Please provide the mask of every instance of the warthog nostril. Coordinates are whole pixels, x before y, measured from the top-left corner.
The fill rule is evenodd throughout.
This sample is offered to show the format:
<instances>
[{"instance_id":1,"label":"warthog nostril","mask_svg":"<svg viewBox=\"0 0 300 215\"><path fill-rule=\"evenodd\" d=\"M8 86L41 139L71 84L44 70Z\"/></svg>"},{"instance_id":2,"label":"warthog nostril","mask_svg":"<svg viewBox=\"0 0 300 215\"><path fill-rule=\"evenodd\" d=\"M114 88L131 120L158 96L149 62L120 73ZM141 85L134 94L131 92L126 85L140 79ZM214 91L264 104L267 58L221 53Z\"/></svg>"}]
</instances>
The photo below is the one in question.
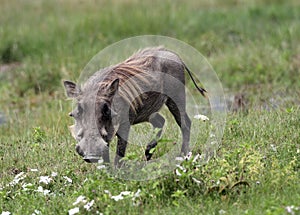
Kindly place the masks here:
<instances>
[{"instance_id":1,"label":"warthog nostril","mask_svg":"<svg viewBox=\"0 0 300 215\"><path fill-rule=\"evenodd\" d=\"M84 155L84 153L81 149L79 145L76 145L75 150L76 148L76 151L79 155L83 157Z\"/></svg>"}]
</instances>

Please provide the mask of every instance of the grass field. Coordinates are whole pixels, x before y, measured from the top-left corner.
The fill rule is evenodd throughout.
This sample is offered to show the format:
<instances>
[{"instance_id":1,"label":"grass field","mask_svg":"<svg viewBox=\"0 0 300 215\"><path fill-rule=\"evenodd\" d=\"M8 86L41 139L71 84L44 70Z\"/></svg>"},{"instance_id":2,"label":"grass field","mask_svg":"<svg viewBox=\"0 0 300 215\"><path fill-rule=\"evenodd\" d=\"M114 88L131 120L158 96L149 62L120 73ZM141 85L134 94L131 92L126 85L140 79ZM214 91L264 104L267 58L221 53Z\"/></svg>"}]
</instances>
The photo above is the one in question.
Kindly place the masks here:
<instances>
[{"instance_id":1,"label":"grass field","mask_svg":"<svg viewBox=\"0 0 300 215\"><path fill-rule=\"evenodd\" d=\"M70 1L28 1L2 0L0 11L0 213L9 212L13 214L67 214L78 207L80 214L273 214L300 214L300 46L300 4L296 1L267 0L261 1L237 1L233 0L217 1L162 1L104 1ZM173 37L188 43L202 53L211 64L218 75L228 99L240 94L244 95L245 108L235 112L229 111L222 143L215 157L203 166L194 157L203 150L205 135L195 141L192 158L183 162L179 167L158 179L146 181L133 181L120 179L111 175L98 164L86 164L75 152L75 143L67 128L74 122L67 116L71 109L71 102L66 100L61 81L65 79L77 80L83 68L92 57L105 47L122 39L143 34L155 34ZM165 134L164 139L173 139L175 127L170 126ZM133 159L141 157L132 145L127 155ZM169 148L162 142L155 153L157 157ZM84 200L74 205L79 196L84 196ZM209 124L203 124L204 135ZM142 127L137 127L138 132L145 132Z\"/></svg>"}]
</instances>

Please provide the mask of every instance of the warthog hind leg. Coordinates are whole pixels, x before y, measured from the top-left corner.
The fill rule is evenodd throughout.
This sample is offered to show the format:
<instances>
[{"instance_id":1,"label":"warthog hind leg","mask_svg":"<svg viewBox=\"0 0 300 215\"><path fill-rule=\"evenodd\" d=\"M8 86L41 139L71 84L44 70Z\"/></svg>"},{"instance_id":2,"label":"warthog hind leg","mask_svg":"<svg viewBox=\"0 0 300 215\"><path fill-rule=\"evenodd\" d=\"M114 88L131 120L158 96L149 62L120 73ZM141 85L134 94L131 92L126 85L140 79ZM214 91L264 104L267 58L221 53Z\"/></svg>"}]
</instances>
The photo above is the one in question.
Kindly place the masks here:
<instances>
[{"instance_id":1,"label":"warthog hind leg","mask_svg":"<svg viewBox=\"0 0 300 215\"><path fill-rule=\"evenodd\" d=\"M166 103L167 106L174 117L177 123L181 130L182 136L182 144L181 153L186 156L189 151L190 131L191 125L191 121L186 112L185 107L185 95L182 95L183 98L179 99L177 103L176 104L173 100L169 98Z\"/></svg>"}]
</instances>

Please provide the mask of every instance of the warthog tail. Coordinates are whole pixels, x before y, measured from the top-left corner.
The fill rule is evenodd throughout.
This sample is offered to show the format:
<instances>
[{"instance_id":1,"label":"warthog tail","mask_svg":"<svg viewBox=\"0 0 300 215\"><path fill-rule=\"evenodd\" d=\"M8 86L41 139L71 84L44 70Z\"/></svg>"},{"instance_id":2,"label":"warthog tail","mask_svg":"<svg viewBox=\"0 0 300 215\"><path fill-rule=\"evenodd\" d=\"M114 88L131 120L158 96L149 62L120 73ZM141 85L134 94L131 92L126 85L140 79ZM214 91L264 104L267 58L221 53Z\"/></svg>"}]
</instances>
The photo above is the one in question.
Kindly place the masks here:
<instances>
[{"instance_id":1,"label":"warthog tail","mask_svg":"<svg viewBox=\"0 0 300 215\"><path fill-rule=\"evenodd\" d=\"M197 89L202 95L203 96L206 98L207 98L207 91L205 89L198 86L192 74L192 73L186 65L184 64L185 69L188 73L193 83Z\"/></svg>"}]
</instances>

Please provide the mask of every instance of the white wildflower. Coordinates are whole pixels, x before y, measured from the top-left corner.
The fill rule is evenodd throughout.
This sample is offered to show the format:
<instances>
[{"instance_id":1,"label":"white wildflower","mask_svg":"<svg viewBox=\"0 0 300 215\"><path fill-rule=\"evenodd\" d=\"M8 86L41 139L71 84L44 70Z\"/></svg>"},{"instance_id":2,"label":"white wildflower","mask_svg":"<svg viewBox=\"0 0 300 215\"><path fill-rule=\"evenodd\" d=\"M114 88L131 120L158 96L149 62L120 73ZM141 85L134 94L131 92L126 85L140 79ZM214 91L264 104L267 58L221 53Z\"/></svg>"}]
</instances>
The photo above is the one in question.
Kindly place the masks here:
<instances>
[{"instance_id":1,"label":"white wildflower","mask_svg":"<svg viewBox=\"0 0 300 215\"><path fill-rule=\"evenodd\" d=\"M69 215L73 215L79 213L79 207L75 207L75 208L69 210L68 213Z\"/></svg>"},{"instance_id":2,"label":"white wildflower","mask_svg":"<svg viewBox=\"0 0 300 215\"><path fill-rule=\"evenodd\" d=\"M272 150L272 151L277 152L277 149L275 145L273 144L270 145L270 146Z\"/></svg>"},{"instance_id":3,"label":"white wildflower","mask_svg":"<svg viewBox=\"0 0 300 215\"><path fill-rule=\"evenodd\" d=\"M8 211L3 211L0 215L9 215L12 214Z\"/></svg>"},{"instance_id":4,"label":"white wildflower","mask_svg":"<svg viewBox=\"0 0 300 215\"><path fill-rule=\"evenodd\" d=\"M99 169L105 169L107 167L104 165L98 165L100 166L97 166L97 169L101 170Z\"/></svg>"},{"instance_id":5,"label":"white wildflower","mask_svg":"<svg viewBox=\"0 0 300 215\"><path fill-rule=\"evenodd\" d=\"M48 176L40 176L39 184L40 183L49 184L53 179Z\"/></svg>"},{"instance_id":6,"label":"white wildflower","mask_svg":"<svg viewBox=\"0 0 300 215\"><path fill-rule=\"evenodd\" d=\"M120 194L116 196L111 196L111 200L112 199L116 201L118 201L124 199L122 195Z\"/></svg>"},{"instance_id":7,"label":"white wildflower","mask_svg":"<svg viewBox=\"0 0 300 215\"><path fill-rule=\"evenodd\" d=\"M34 212L33 214L32 212L32 215L36 215L41 214L41 211L35 209Z\"/></svg>"},{"instance_id":8,"label":"white wildflower","mask_svg":"<svg viewBox=\"0 0 300 215\"><path fill-rule=\"evenodd\" d=\"M139 188L135 194L134 192L133 198L132 196L133 206L138 206L140 203L140 201L136 200L139 196L140 197L141 190Z\"/></svg>"},{"instance_id":9,"label":"white wildflower","mask_svg":"<svg viewBox=\"0 0 300 215\"><path fill-rule=\"evenodd\" d=\"M44 195L48 195L50 192L51 191L47 189L43 189L42 185L41 187L40 185L36 191L44 194Z\"/></svg>"},{"instance_id":10,"label":"white wildflower","mask_svg":"<svg viewBox=\"0 0 300 215\"><path fill-rule=\"evenodd\" d=\"M217 145L218 142L217 141L214 141L210 142L210 145Z\"/></svg>"},{"instance_id":11,"label":"white wildflower","mask_svg":"<svg viewBox=\"0 0 300 215\"><path fill-rule=\"evenodd\" d=\"M192 180L198 184L199 184L203 183L199 180L193 177L192 176Z\"/></svg>"},{"instance_id":12,"label":"white wildflower","mask_svg":"<svg viewBox=\"0 0 300 215\"><path fill-rule=\"evenodd\" d=\"M210 133L209 136L212 138L217 136L213 133Z\"/></svg>"},{"instance_id":13,"label":"white wildflower","mask_svg":"<svg viewBox=\"0 0 300 215\"><path fill-rule=\"evenodd\" d=\"M207 116L199 114L198 114L194 116L195 119L199 119L203 121L209 121L209 118Z\"/></svg>"},{"instance_id":14,"label":"white wildflower","mask_svg":"<svg viewBox=\"0 0 300 215\"><path fill-rule=\"evenodd\" d=\"M55 177L59 174L56 172L52 172L51 175L51 177Z\"/></svg>"},{"instance_id":15,"label":"white wildflower","mask_svg":"<svg viewBox=\"0 0 300 215\"><path fill-rule=\"evenodd\" d=\"M93 200L89 202L85 205L84 204L84 208L88 211L90 211L90 210L94 203L94 200Z\"/></svg>"},{"instance_id":16,"label":"white wildflower","mask_svg":"<svg viewBox=\"0 0 300 215\"><path fill-rule=\"evenodd\" d=\"M123 196L129 195L133 192L127 191L123 191L119 194L125 195Z\"/></svg>"},{"instance_id":17,"label":"white wildflower","mask_svg":"<svg viewBox=\"0 0 300 215\"><path fill-rule=\"evenodd\" d=\"M175 160L178 161L183 161L185 159L182 157L176 157Z\"/></svg>"},{"instance_id":18,"label":"white wildflower","mask_svg":"<svg viewBox=\"0 0 300 215\"><path fill-rule=\"evenodd\" d=\"M21 172L15 176L13 180L13 182L12 180L9 184L9 186L13 186L17 184L27 176L23 174L26 174L23 172Z\"/></svg>"},{"instance_id":19,"label":"white wildflower","mask_svg":"<svg viewBox=\"0 0 300 215\"><path fill-rule=\"evenodd\" d=\"M31 183L26 183L22 185L22 187L24 191L30 190L31 187L33 187L33 184Z\"/></svg>"},{"instance_id":20,"label":"white wildflower","mask_svg":"<svg viewBox=\"0 0 300 215\"><path fill-rule=\"evenodd\" d=\"M182 174L178 171L180 170L176 169L175 172L177 176L181 176Z\"/></svg>"},{"instance_id":21,"label":"white wildflower","mask_svg":"<svg viewBox=\"0 0 300 215\"><path fill-rule=\"evenodd\" d=\"M15 180L17 178L24 178L26 176L20 177L26 173L23 172L21 172L15 176Z\"/></svg>"},{"instance_id":22,"label":"white wildflower","mask_svg":"<svg viewBox=\"0 0 300 215\"><path fill-rule=\"evenodd\" d=\"M128 191L124 191L119 194L120 195L115 196L111 196L111 199L115 199L113 200L118 201L124 199L123 195L124 196L126 196L132 194L132 192Z\"/></svg>"},{"instance_id":23,"label":"white wildflower","mask_svg":"<svg viewBox=\"0 0 300 215\"><path fill-rule=\"evenodd\" d=\"M192 162L195 163L198 159L200 156L200 154L197 154L194 158Z\"/></svg>"},{"instance_id":24,"label":"white wildflower","mask_svg":"<svg viewBox=\"0 0 300 215\"><path fill-rule=\"evenodd\" d=\"M98 161L98 164L100 164L104 163L103 157L102 159L101 157Z\"/></svg>"},{"instance_id":25,"label":"white wildflower","mask_svg":"<svg viewBox=\"0 0 300 215\"><path fill-rule=\"evenodd\" d=\"M85 201L85 196L80 195L73 204L74 205L76 205L82 202L85 203L88 201L86 199Z\"/></svg>"},{"instance_id":26,"label":"white wildflower","mask_svg":"<svg viewBox=\"0 0 300 215\"><path fill-rule=\"evenodd\" d=\"M72 179L66 176L63 176L63 177L67 182L72 183Z\"/></svg>"},{"instance_id":27,"label":"white wildflower","mask_svg":"<svg viewBox=\"0 0 300 215\"><path fill-rule=\"evenodd\" d=\"M186 169L180 165L177 165L175 166L184 172L186 172Z\"/></svg>"},{"instance_id":28,"label":"white wildflower","mask_svg":"<svg viewBox=\"0 0 300 215\"><path fill-rule=\"evenodd\" d=\"M186 160L190 160L192 155L192 152L188 152L188 154L183 158Z\"/></svg>"},{"instance_id":29,"label":"white wildflower","mask_svg":"<svg viewBox=\"0 0 300 215\"><path fill-rule=\"evenodd\" d=\"M296 207L293 205L291 206L286 206L285 208L287 212L288 213L294 215L296 210L297 212L299 210L300 212L300 207Z\"/></svg>"},{"instance_id":30,"label":"white wildflower","mask_svg":"<svg viewBox=\"0 0 300 215\"><path fill-rule=\"evenodd\" d=\"M222 209L220 211L219 209L219 214L221 215L226 214L226 211Z\"/></svg>"},{"instance_id":31,"label":"white wildflower","mask_svg":"<svg viewBox=\"0 0 300 215\"><path fill-rule=\"evenodd\" d=\"M135 194L134 193L134 198L136 198L140 196L141 190L139 188Z\"/></svg>"},{"instance_id":32,"label":"white wildflower","mask_svg":"<svg viewBox=\"0 0 300 215\"><path fill-rule=\"evenodd\" d=\"M30 169L31 172L38 172L38 169Z\"/></svg>"}]
</instances>

